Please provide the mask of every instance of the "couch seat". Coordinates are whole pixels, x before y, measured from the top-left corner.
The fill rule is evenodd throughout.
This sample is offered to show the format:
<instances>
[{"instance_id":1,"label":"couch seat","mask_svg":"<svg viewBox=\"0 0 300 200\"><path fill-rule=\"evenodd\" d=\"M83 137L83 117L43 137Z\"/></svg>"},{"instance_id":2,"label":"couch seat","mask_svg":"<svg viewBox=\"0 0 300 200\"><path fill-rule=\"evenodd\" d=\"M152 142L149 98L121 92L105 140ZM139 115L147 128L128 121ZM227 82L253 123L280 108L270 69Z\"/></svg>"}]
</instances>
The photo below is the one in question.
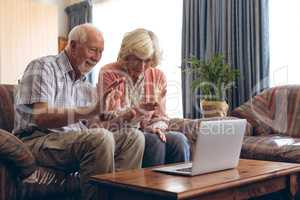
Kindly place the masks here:
<instances>
[{"instance_id":1,"label":"couch seat","mask_svg":"<svg viewBox=\"0 0 300 200\"><path fill-rule=\"evenodd\" d=\"M300 138L294 138L286 136L278 135L269 135L267 136L245 136L244 139L241 154L242 158L252 159L267 160L274 161L287 162L300 163Z\"/></svg>"}]
</instances>

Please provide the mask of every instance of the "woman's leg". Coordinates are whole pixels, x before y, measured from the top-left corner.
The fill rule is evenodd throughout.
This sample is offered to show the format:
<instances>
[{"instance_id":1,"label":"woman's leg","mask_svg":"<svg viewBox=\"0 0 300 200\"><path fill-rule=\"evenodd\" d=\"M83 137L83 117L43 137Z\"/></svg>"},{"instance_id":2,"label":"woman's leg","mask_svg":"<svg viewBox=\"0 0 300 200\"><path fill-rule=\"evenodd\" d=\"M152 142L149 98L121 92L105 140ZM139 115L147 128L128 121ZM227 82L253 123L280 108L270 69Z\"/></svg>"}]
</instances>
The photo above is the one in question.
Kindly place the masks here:
<instances>
[{"instance_id":1,"label":"woman's leg","mask_svg":"<svg viewBox=\"0 0 300 200\"><path fill-rule=\"evenodd\" d=\"M165 163L166 145L158 136L159 135L151 133L145 132L144 131L145 141L145 149L144 154L142 167L148 167L157 165L161 165Z\"/></svg>"},{"instance_id":2,"label":"woman's leg","mask_svg":"<svg viewBox=\"0 0 300 200\"><path fill-rule=\"evenodd\" d=\"M188 141L185 135L179 132L171 131L166 134L167 143L166 146L166 157L165 159L166 163L172 163L189 161L190 159L190 148L188 142Z\"/></svg>"}]
</instances>

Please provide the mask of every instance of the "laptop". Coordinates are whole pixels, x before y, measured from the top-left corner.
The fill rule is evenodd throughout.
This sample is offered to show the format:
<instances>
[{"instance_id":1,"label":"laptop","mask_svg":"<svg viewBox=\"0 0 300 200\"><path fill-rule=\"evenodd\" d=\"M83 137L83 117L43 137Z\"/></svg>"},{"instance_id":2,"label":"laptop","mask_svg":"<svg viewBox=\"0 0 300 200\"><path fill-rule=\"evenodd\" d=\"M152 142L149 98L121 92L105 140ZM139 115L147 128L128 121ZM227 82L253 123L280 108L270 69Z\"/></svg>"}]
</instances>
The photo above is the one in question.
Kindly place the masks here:
<instances>
[{"instance_id":1,"label":"laptop","mask_svg":"<svg viewBox=\"0 0 300 200\"><path fill-rule=\"evenodd\" d=\"M169 166L154 168L153 170L158 172L162 172L181 175L192 176L212 172L234 168L238 165L242 145L243 137L245 132L246 126L246 119L235 119L233 120L205 121L201 122L201 124L197 134L196 148L193 159L193 162L173 165Z\"/></svg>"}]
</instances>

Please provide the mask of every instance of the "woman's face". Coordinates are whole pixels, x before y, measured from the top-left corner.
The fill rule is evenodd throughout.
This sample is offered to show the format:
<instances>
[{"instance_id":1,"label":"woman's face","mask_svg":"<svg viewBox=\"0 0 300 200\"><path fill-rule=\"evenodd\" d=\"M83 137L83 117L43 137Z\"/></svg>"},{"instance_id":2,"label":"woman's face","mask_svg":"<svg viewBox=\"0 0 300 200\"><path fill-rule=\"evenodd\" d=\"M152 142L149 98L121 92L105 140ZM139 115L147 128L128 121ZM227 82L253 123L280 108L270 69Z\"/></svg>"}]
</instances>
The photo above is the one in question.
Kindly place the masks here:
<instances>
[{"instance_id":1,"label":"woman's face","mask_svg":"<svg viewBox=\"0 0 300 200\"><path fill-rule=\"evenodd\" d=\"M129 74L133 79L138 78L140 74L144 72L150 64L152 60L151 58L145 59L141 59L134 55L129 55L127 58L127 67Z\"/></svg>"}]
</instances>

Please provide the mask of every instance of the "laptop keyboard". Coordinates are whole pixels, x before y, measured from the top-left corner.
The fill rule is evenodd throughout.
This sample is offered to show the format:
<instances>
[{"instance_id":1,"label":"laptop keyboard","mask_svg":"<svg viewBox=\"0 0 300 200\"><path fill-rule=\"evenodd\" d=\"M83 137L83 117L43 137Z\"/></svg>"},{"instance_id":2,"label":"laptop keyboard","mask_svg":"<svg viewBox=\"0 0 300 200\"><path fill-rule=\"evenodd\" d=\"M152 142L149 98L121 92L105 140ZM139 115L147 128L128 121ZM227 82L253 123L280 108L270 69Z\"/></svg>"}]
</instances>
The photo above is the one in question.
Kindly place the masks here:
<instances>
[{"instance_id":1,"label":"laptop keyboard","mask_svg":"<svg viewBox=\"0 0 300 200\"><path fill-rule=\"evenodd\" d=\"M192 167L188 167L186 168L176 169L176 171L188 172L192 172Z\"/></svg>"}]
</instances>

